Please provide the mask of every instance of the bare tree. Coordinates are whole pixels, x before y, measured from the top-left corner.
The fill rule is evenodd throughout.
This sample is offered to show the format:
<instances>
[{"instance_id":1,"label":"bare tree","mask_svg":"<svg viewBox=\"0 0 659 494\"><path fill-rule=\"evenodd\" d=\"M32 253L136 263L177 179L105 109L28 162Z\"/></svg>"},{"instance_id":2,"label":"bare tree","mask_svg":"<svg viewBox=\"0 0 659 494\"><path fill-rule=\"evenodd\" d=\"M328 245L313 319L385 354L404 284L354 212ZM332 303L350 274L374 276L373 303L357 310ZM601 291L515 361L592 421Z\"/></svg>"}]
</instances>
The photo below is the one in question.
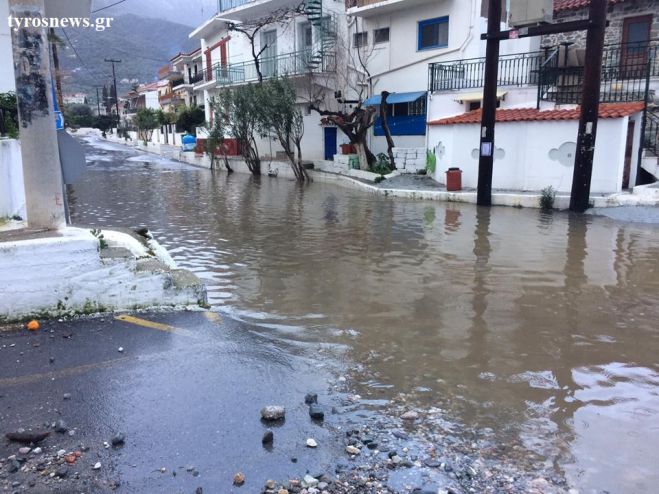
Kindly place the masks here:
<instances>
[{"instance_id":1,"label":"bare tree","mask_svg":"<svg viewBox=\"0 0 659 494\"><path fill-rule=\"evenodd\" d=\"M300 14L304 13L304 2L294 7L284 8L278 9L271 12L266 16L238 24L236 23L229 23L228 30L241 33L247 38L250 44L252 58L259 83L263 81L263 76L261 68L261 56L268 46L266 43L257 50L257 38L259 34L264 28L277 23L286 24Z\"/></svg>"},{"instance_id":2,"label":"bare tree","mask_svg":"<svg viewBox=\"0 0 659 494\"><path fill-rule=\"evenodd\" d=\"M359 32L358 20L354 22L355 29L352 33L348 31L346 36L337 36L336 52L338 57L336 61L336 72L330 75L309 73L306 78L307 98L310 108L324 118L325 122L335 125L346 135L358 154L361 169L369 170L376 161L376 157L370 150L367 143L368 131L375 123L376 107L363 105L366 97L371 91L371 75L368 69L368 61L373 55L373 48L364 42L351 47L351 37ZM337 89L334 99L328 98L326 88L334 85ZM359 36L354 36L355 41L359 40Z\"/></svg>"}]
</instances>

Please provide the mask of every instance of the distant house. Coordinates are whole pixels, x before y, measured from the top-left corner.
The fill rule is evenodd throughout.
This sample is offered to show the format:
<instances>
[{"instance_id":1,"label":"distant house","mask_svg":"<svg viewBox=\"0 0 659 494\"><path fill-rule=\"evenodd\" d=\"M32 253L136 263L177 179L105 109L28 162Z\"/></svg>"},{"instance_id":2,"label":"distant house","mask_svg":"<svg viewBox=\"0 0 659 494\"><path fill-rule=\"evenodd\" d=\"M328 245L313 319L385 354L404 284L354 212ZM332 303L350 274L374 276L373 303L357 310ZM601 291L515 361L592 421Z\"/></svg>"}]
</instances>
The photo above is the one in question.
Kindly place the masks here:
<instances>
[{"instance_id":1,"label":"distant house","mask_svg":"<svg viewBox=\"0 0 659 494\"><path fill-rule=\"evenodd\" d=\"M139 85L136 89L129 91L123 98L119 98L124 102L122 111L126 120L131 121L133 116L139 109L148 108L156 110L160 108L158 97L158 82Z\"/></svg>"},{"instance_id":2,"label":"distant house","mask_svg":"<svg viewBox=\"0 0 659 494\"><path fill-rule=\"evenodd\" d=\"M87 95L84 93L80 93L68 94L64 93L62 97L64 104L86 104Z\"/></svg>"},{"instance_id":3,"label":"distant house","mask_svg":"<svg viewBox=\"0 0 659 494\"><path fill-rule=\"evenodd\" d=\"M160 68L158 72L159 79L157 85L159 107L166 112L174 112L176 108L185 104L185 100L180 93L180 89L174 90L174 86L179 87L184 81L184 77L183 73L179 71L170 63Z\"/></svg>"},{"instance_id":4,"label":"distant house","mask_svg":"<svg viewBox=\"0 0 659 494\"><path fill-rule=\"evenodd\" d=\"M171 58L172 71L181 75L172 80L172 90L177 98L181 98L186 106L204 106L203 95L194 91L194 86L203 80L203 71L201 47L189 53L180 53Z\"/></svg>"}]
</instances>

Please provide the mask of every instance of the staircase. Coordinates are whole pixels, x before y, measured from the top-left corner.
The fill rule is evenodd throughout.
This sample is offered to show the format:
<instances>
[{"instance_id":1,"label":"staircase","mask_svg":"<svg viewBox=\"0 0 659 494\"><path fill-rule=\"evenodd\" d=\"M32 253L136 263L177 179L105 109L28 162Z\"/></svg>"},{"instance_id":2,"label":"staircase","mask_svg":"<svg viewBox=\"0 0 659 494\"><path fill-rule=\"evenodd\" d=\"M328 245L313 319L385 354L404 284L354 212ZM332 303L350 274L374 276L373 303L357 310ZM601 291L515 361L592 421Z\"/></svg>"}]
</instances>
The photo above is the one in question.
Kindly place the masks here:
<instances>
[{"instance_id":1,"label":"staircase","mask_svg":"<svg viewBox=\"0 0 659 494\"><path fill-rule=\"evenodd\" d=\"M644 132L642 137L643 155L641 165L642 169L654 177L654 179L659 180L659 108L655 105L649 105L646 111L644 126Z\"/></svg>"},{"instance_id":2,"label":"staircase","mask_svg":"<svg viewBox=\"0 0 659 494\"><path fill-rule=\"evenodd\" d=\"M326 69L325 64L327 64L327 56L335 46L337 41L337 20L333 14L327 15L323 15L323 9L322 0L305 0L304 5L304 11L313 27L316 33L316 41L314 44L313 52L307 61L308 70L312 71L319 69Z\"/></svg>"}]
</instances>

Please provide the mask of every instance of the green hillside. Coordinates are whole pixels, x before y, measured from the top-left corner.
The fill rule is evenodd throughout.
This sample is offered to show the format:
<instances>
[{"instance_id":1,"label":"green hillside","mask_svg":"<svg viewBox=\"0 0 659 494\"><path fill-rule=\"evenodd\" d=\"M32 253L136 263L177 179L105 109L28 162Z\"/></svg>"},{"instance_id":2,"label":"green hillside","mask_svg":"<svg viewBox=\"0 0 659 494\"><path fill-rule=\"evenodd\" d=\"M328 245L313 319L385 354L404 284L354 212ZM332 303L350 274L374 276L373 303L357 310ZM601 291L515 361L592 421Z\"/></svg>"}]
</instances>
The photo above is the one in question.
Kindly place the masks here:
<instances>
[{"instance_id":1,"label":"green hillside","mask_svg":"<svg viewBox=\"0 0 659 494\"><path fill-rule=\"evenodd\" d=\"M141 83L151 82L157 79L157 69L168 62L171 57L181 51L188 52L199 46L199 40L187 38L192 29L188 26L160 19L149 18L130 14L115 16L111 27L102 32L97 32L92 29L67 29L68 41L63 31L56 34L64 41L60 48L63 90L65 93L84 92L90 96L90 102L95 100L95 87L110 83L112 76L111 64L104 62L105 57L121 60L116 66L116 73L120 94L126 92L134 81Z\"/></svg>"}]
</instances>

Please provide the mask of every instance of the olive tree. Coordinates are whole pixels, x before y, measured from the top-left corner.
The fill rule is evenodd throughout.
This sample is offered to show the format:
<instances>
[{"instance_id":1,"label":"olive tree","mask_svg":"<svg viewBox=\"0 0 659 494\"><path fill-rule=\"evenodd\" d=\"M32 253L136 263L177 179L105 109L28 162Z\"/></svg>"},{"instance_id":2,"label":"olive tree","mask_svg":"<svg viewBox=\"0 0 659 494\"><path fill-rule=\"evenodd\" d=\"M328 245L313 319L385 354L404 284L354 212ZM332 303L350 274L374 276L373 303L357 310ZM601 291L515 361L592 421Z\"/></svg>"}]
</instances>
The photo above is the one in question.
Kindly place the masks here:
<instances>
[{"instance_id":1,"label":"olive tree","mask_svg":"<svg viewBox=\"0 0 659 494\"><path fill-rule=\"evenodd\" d=\"M159 127L158 115L153 109L147 108L142 108L137 111L134 120L134 122L138 130L138 136L145 144L150 140L154 130Z\"/></svg>"},{"instance_id":2,"label":"olive tree","mask_svg":"<svg viewBox=\"0 0 659 494\"><path fill-rule=\"evenodd\" d=\"M310 179L302 163L301 148L301 142L304 132L304 122L302 114L296 104L296 93L292 83L286 78L272 78L262 84L263 100L264 104L260 107L261 117L264 127L280 144L289 161L297 180L302 182Z\"/></svg>"},{"instance_id":3,"label":"olive tree","mask_svg":"<svg viewBox=\"0 0 659 494\"><path fill-rule=\"evenodd\" d=\"M258 149L257 137L266 137L267 131L262 108L267 105L264 99L264 92L261 84L249 84L231 88L227 88L221 91L218 98L219 112L225 117L226 133L239 142L241 155L253 175L261 175L261 162Z\"/></svg>"}]
</instances>

